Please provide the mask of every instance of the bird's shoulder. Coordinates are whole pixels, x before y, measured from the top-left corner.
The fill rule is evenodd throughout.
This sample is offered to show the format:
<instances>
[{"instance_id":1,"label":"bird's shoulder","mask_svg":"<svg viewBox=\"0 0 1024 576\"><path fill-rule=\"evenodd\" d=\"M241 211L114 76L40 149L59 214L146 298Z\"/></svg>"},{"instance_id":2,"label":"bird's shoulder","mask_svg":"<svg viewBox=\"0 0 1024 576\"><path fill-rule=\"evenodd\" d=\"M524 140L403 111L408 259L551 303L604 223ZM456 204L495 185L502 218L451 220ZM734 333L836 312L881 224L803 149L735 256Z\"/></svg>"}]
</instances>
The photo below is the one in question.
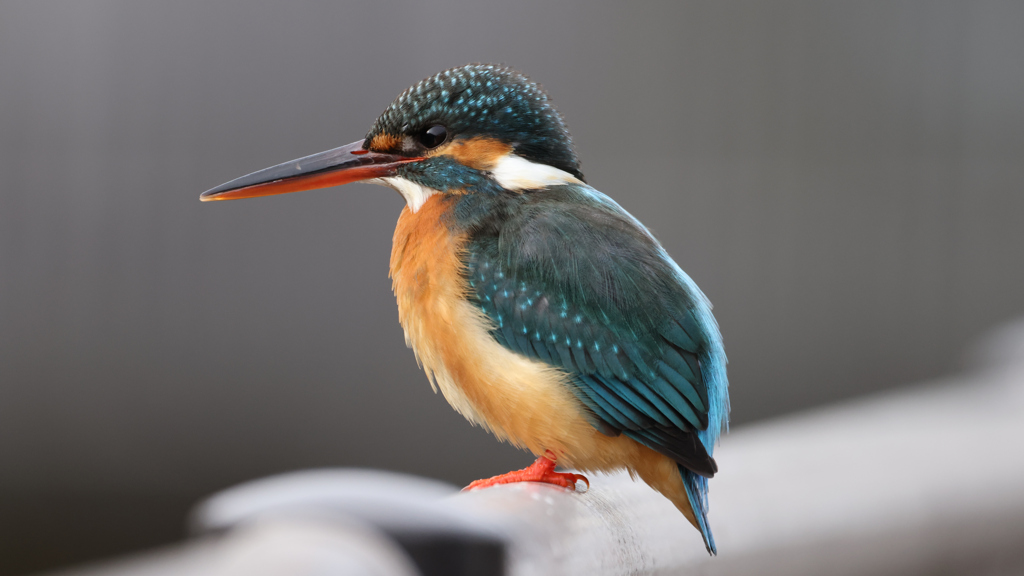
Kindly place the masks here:
<instances>
[{"instance_id":1,"label":"bird's shoulder","mask_svg":"<svg viewBox=\"0 0 1024 576\"><path fill-rule=\"evenodd\" d=\"M512 289L510 282L544 291L542 299L550 305L577 310L581 324L586 322L629 333L640 343L672 329L664 327L672 319L685 324L684 328L693 332L685 346L697 350L709 343L718 328L704 325L696 310L710 307L706 298L680 269L646 227L611 199L586 185L565 185L520 195L513 206L491 211L496 221L477 228L467 242L466 265L479 275L491 274Z\"/></svg>"}]
</instances>

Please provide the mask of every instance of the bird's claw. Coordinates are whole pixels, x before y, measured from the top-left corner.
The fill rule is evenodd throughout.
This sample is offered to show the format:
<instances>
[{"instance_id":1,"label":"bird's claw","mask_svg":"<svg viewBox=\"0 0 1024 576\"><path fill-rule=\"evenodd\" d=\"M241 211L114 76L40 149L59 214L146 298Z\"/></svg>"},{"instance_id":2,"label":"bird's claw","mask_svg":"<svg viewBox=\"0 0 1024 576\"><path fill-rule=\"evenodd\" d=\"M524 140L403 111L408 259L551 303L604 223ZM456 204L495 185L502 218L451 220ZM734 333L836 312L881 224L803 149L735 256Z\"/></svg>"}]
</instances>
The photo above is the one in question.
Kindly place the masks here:
<instances>
[{"instance_id":1,"label":"bird's claw","mask_svg":"<svg viewBox=\"0 0 1024 576\"><path fill-rule=\"evenodd\" d=\"M555 463L553 458L547 456L550 452L541 457L530 467L486 479L476 480L465 487L462 491L470 491L497 485L521 482L537 482L556 485L575 491L578 482L582 481L586 486L584 493L590 489L589 479L582 475L568 472L562 473L554 471Z\"/></svg>"}]
</instances>

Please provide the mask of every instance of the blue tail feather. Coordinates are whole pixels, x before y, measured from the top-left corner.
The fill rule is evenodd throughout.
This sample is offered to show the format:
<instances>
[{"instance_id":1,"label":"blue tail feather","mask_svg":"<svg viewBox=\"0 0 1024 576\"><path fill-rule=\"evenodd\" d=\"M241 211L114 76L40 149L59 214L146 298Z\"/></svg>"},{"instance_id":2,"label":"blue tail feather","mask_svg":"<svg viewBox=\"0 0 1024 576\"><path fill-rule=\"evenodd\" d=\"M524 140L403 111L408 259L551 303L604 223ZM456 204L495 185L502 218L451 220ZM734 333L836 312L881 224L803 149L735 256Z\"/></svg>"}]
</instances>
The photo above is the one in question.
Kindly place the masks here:
<instances>
[{"instance_id":1,"label":"blue tail feather","mask_svg":"<svg viewBox=\"0 0 1024 576\"><path fill-rule=\"evenodd\" d=\"M708 505L707 499L708 487L707 478L694 473L683 467L679 466L688 498L698 524L708 552L712 555L717 555L717 548L707 519Z\"/></svg>"}]
</instances>

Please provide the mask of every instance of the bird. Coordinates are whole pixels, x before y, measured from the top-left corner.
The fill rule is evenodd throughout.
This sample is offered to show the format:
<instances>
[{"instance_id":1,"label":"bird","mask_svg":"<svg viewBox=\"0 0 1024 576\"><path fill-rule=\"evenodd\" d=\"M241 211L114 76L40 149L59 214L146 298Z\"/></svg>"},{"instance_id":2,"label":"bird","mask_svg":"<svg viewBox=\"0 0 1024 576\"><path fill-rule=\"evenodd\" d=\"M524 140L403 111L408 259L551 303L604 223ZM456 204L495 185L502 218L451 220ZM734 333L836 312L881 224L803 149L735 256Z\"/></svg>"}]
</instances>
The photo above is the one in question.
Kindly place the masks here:
<instances>
[{"instance_id":1,"label":"bird","mask_svg":"<svg viewBox=\"0 0 1024 576\"><path fill-rule=\"evenodd\" d=\"M472 64L443 71L407 88L379 115L364 139L248 174L202 193L202 201L242 199L363 182L391 187L405 199L393 238L389 270L405 338L431 383L457 412L502 440L532 452L538 459L527 468L471 483L467 490L523 481L542 482L573 489L590 481L580 473L555 471L556 465L588 473L626 470L666 497L701 534L709 555L718 554L708 519L708 480L718 472L713 450L728 426L729 394L723 340L708 299L642 223L613 200L586 182L566 123L543 87L512 67L493 64Z\"/></svg>"}]
</instances>

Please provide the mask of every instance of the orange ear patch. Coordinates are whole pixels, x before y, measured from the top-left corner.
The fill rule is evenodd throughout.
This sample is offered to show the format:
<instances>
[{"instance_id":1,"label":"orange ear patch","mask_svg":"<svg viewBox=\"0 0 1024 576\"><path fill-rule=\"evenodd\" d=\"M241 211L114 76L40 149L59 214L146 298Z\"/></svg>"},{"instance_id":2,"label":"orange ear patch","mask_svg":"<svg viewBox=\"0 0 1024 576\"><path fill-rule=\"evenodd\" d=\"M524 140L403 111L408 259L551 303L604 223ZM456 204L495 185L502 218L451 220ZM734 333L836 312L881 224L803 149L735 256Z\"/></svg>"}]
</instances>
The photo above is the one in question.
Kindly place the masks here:
<instances>
[{"instance_id":1,"label":"orange ear patch","mask_svg":"<svg viewBox=\"0 0 1024 576\"><path fill-rule=\"evenodd\" d=\"M395 135L384 133L380 133L371 140L369 147L370 150L381 152L389 152L397 150L401 145L401 138Z\"/></svg>"},{"instance_id":2,"label":"orange ear patch","mask_svg":"<svg viewBox=\"0 0 1024 576\"><path fill-rule=\"evenodd\" d=\"M437 155L447 155L464 165L482 171L491 171L500 159L508 155L512 149L511 145L503 143L495 139L482 137L476 137L465 139L458 139L439 149Z\"/></svg>"}]
</instances>

